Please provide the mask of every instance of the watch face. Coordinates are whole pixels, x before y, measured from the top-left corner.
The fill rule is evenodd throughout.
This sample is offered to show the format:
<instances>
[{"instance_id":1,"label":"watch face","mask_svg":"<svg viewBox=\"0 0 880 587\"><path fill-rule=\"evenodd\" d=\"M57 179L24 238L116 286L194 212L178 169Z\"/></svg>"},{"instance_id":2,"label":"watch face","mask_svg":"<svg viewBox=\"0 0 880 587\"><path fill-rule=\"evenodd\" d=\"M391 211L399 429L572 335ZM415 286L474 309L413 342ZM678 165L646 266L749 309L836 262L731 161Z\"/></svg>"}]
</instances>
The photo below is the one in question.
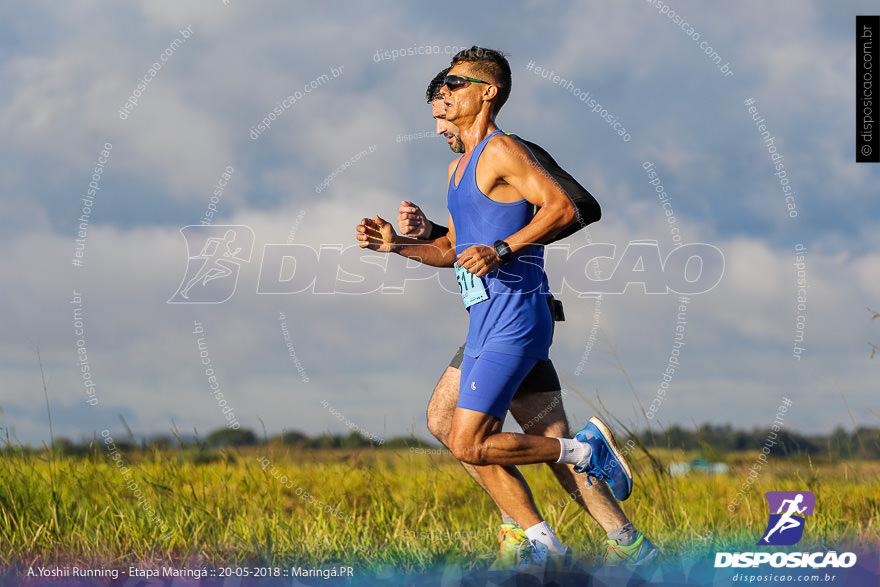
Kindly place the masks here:
<instances>
[{"instance_id":1,"label":"watch face","mask_svg":"<svg viewBox=\"0 0 880 587\"><path fill-rule=\"evenodd\" d=\"M506 242L502 241L496 241L493 248L500 259L505 263L509 261L511 256L511 251L509 246Z\"/></svg>"}]
</instances>

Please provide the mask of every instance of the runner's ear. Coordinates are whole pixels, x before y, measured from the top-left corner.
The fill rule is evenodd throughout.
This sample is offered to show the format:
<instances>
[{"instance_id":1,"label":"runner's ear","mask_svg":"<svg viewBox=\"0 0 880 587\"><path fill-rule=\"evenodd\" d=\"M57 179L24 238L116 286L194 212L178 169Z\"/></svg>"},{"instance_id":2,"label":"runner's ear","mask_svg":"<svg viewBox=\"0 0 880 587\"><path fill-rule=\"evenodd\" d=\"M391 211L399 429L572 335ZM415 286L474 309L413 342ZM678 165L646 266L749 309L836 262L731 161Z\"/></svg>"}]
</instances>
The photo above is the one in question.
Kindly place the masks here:
<instances>
[{"instance_id":1,"label":"runner's ear","mask_svg":"<svg viewBox=\"0 0 880 587\"><path fill-rule=\"evenodd\" d=\"M498 90L496 86L491 84L486 86L483 92L484 101L488 101L493 99L497 100Z\"/></svg>"}]
</instances>

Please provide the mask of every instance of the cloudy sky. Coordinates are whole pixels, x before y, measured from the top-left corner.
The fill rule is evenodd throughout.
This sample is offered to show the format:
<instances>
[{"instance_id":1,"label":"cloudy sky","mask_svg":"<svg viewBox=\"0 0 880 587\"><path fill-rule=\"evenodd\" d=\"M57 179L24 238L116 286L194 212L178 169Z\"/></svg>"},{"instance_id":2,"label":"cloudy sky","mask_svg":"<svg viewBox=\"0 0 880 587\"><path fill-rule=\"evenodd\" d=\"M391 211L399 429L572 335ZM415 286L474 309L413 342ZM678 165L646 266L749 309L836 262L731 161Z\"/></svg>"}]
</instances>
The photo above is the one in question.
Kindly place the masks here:
<instances>
[{"instance_id":1,"label":"cloudy sky","mask_svg":"<svg viewBox=\"0 0 880 587\"><path fill-rule=\"evenodd\" d=\"M557 331L551 355L568 390L568 416L578 428L599 402L624 422L642 428L650 405L658 406L652 425L708 423L769 427L784 396L793 400L784 425L804 433L880 424L877 383L880 357L871 359L872 343L880 344L880 323L867 308L880 311L880 166L854 163L855 15L877 12L872 2L745 2L714 4L652 1L548 3L331 3L233 0L113 2L74 0L0 6L0 211L7 220L0 309L0 427L21 442L38 444L50 438L39 358L50 398L55 435L79 439L104 429L121 430L120 414L137 434L208 432L234 421L254 430L347 433L351 425L380 438L413 432L427 438L424 412L432 387L466 333L467 320L451 276L354 250L354 227L363 216L394 217L401 199L413 199L438 221L445 221L445 169L452 155L434 130L423 89L456 48L478 44L509 52L514 90L497 123L540 144L595 195L603 206L603 221L555 246L549 268L569 318ZM699 262L658 265L682 243L706 243L723 254L723 272L717 286L690 296L678 333L680 294L647 294L640 283L595 299L585 276L664 285L698 280ZM196 283L181 301L179 288L196 276L204 243L233 230L235 256L217 266L232 272L206 286ZM614 254L587 268L589 242L614 245ZM648 240L657 244L635 265L623 252ZM679 354L667 391L657 395L673 349ZM804 251L800 308L796 249ZM721 268L719 256L704 258L706 274ZM200 224L212 205L211 228L181 229ZM804 338L795 351L799 322Z\"/></svg>"}]
</instances>

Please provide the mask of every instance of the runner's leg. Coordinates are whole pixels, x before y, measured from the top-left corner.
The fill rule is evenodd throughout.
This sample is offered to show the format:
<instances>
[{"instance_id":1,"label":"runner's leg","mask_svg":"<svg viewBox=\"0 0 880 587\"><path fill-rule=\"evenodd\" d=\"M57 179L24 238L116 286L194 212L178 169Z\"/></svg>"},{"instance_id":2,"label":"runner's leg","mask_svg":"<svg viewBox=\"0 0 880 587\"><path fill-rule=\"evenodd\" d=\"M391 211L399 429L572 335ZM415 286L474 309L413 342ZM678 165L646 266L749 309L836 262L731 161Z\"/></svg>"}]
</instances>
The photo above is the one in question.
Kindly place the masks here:
<instances>
[{"instance_id":1,"label":"runner's leg","mask_svg":"<svg viewBox=\"0 0 880 587\"><path fill-rule=\"evenodd\" d=\"M510 406L510 412L522 427L525 433L557 438L567 438L571 436L562 401L561 391L530 393L527 385L531 382L527 380L521 385ZM575 473L573 465L554 462L548 464L559 482L569 495L589 514L593 517L606 533L624 526L629 521L605 483L588 484L586 475ZM540 368L537 365L533 373Z\"/></svg>"}]
</instances>

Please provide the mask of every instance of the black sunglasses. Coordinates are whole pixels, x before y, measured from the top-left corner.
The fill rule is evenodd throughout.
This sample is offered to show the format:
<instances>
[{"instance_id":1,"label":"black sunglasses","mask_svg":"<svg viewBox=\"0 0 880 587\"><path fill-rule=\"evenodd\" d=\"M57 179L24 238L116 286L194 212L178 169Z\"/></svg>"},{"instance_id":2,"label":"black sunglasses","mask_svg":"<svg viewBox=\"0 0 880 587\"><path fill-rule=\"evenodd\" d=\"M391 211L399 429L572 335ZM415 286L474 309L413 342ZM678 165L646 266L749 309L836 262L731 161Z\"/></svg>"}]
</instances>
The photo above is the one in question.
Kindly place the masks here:
<instances>
[{"instance_id":1,"label":"black sunglasses","mask_svg":"<svg viewBox=\"0 0 880 587\"><path fill-rule=\"evenodd\" d=\"M465 86L469 81L491 85L491 83L486 81L470 77L457 75L448 75L444 80L444 85L448 87L450 91L454 91Z\"/></svg>"}]
</instances>

